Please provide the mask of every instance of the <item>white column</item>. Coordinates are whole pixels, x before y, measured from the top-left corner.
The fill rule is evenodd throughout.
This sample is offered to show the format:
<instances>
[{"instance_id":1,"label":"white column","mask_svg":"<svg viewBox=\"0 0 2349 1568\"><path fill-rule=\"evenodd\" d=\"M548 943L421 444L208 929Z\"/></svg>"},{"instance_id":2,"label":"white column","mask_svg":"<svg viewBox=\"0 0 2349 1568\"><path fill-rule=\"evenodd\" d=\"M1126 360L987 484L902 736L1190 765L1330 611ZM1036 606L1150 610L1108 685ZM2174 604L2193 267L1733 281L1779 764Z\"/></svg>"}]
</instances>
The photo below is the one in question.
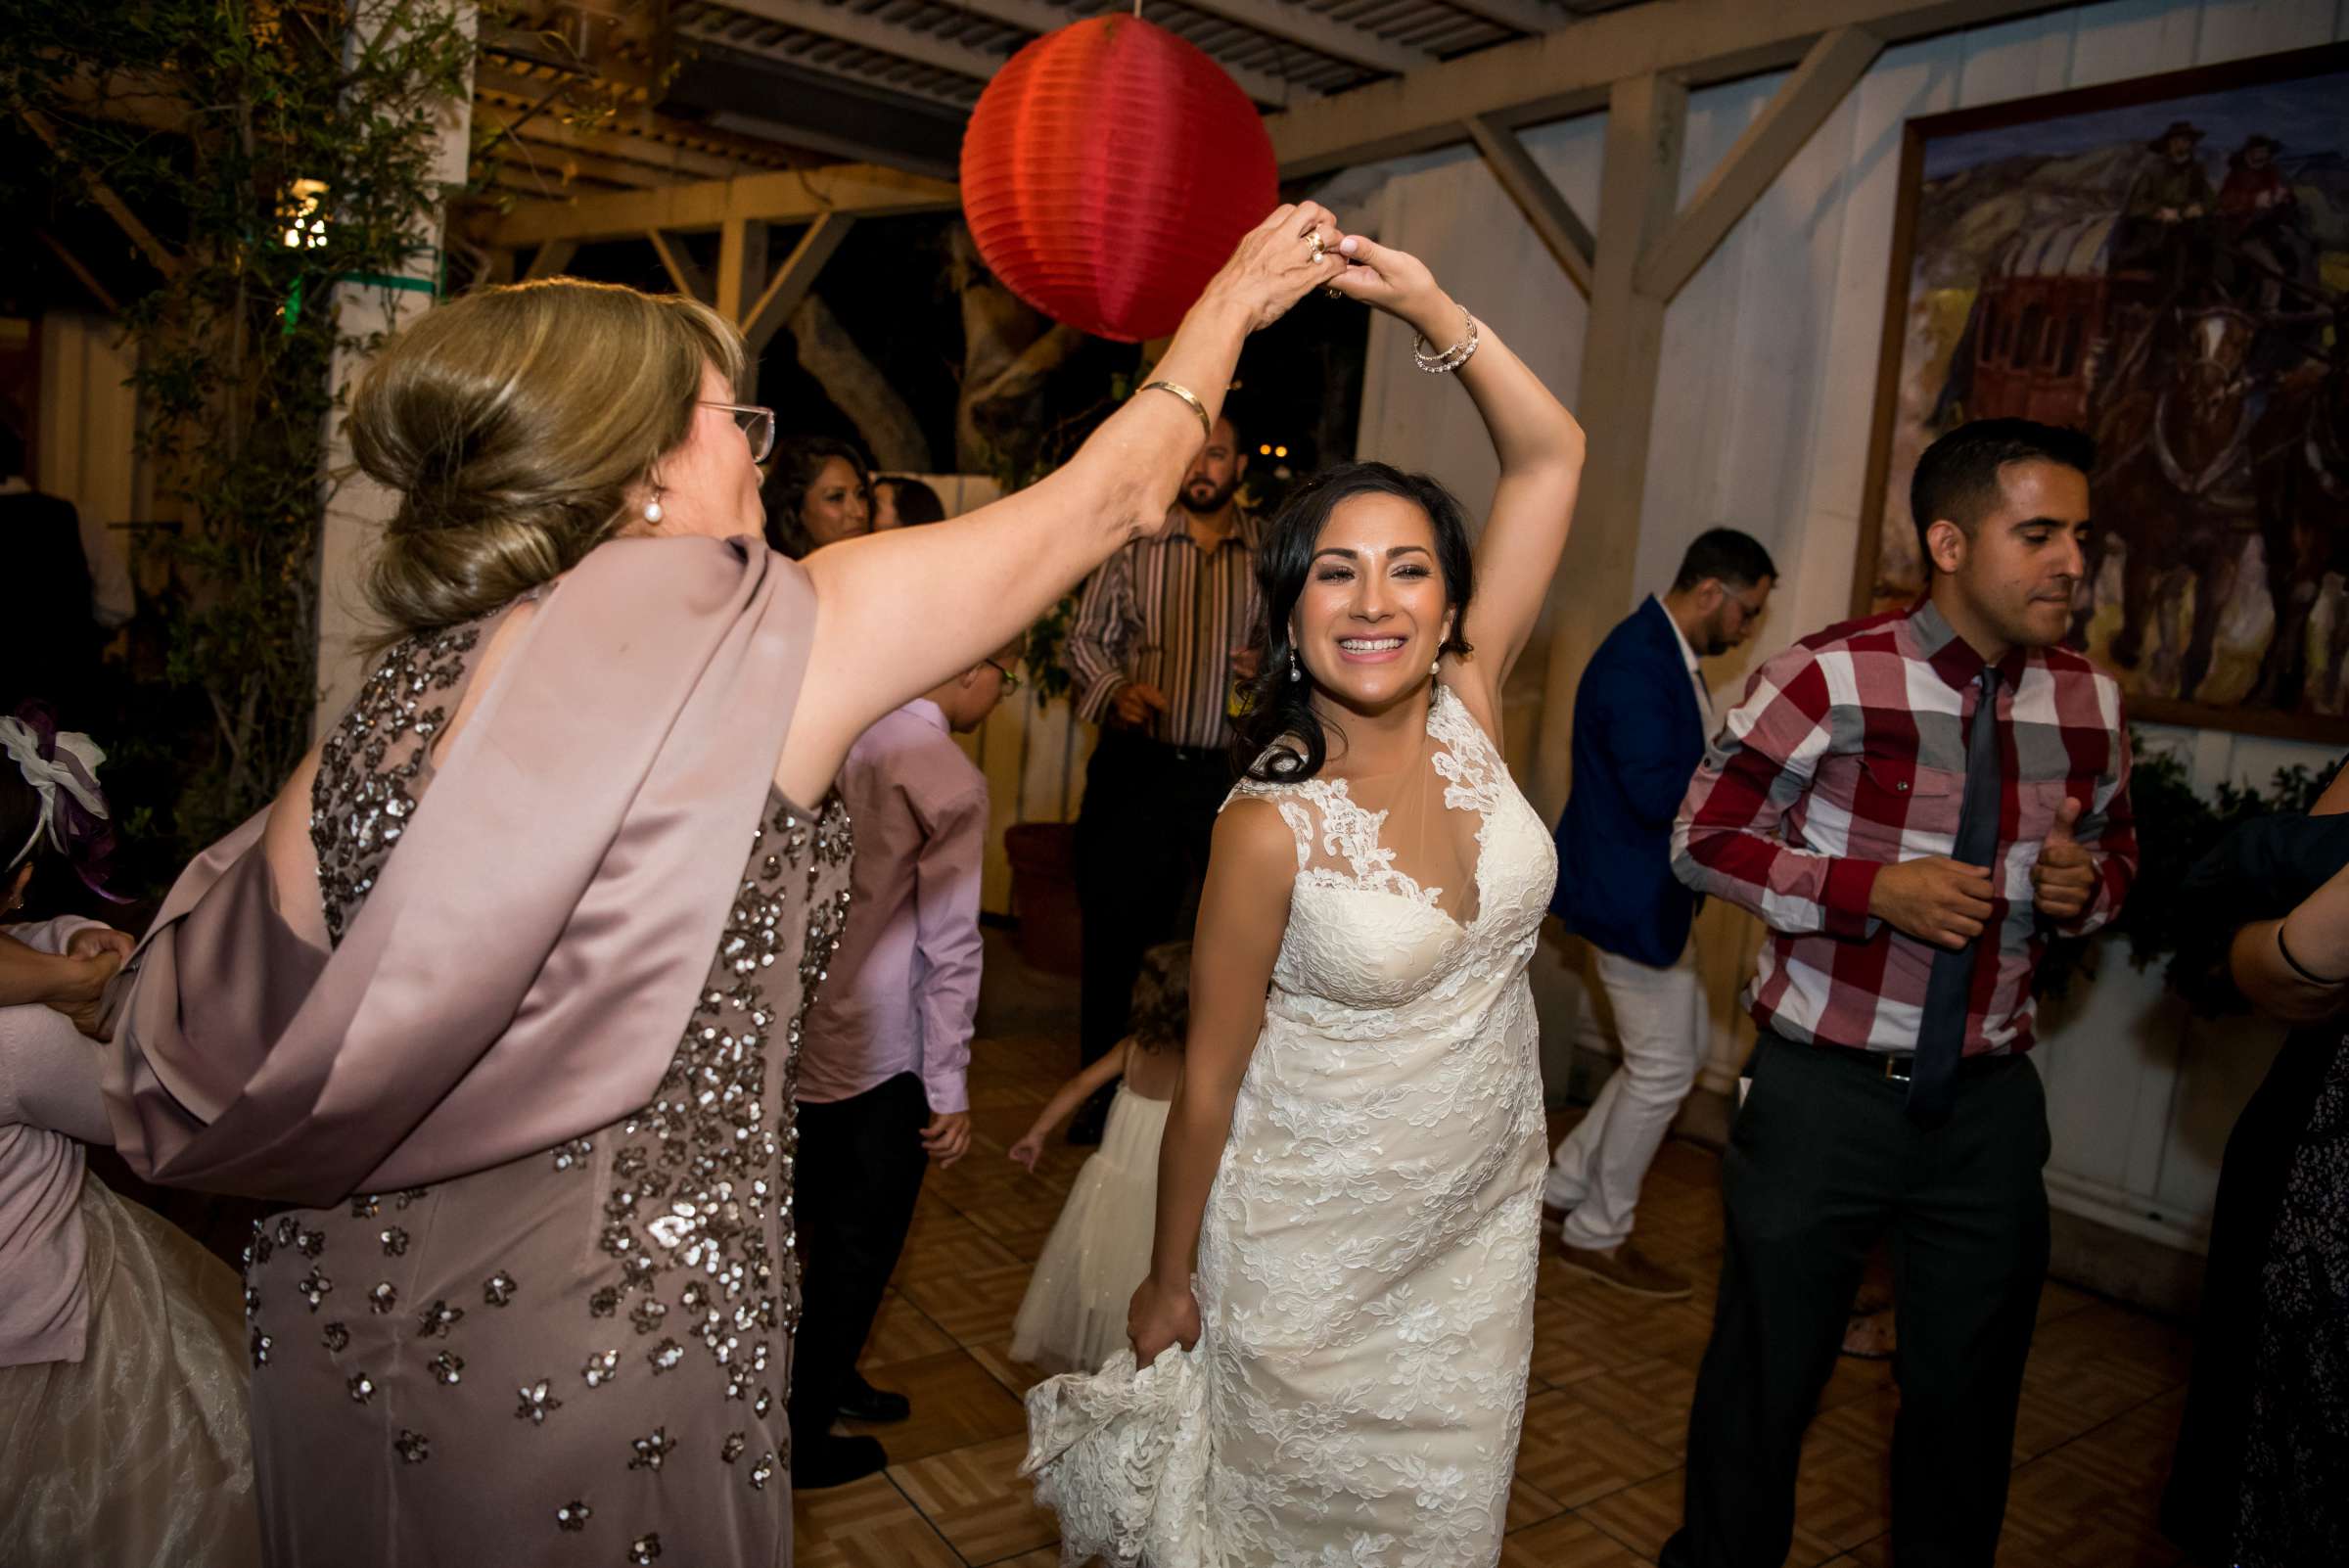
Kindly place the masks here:
<instances>
[{"instance_id":1,"label":"white column","mask_svg":"<svg viewBox=\"0 0 2349 1568\"><path fill-rule=\"evenodd\" d=\"M378 628L366 613L361 589L379 530L396 511L396 496L355 470L341 409L332 414L321 479L331 491L321 531L316 733L331 725L356 694L364 674L360 644ZM344 336L362 340L396 329L433 304L440 275L443 204L437 199L416 216L418 248L398 276L339 281L323 307L334 310ZM433 175L444 188L462 185L469 175L471 90L446 100L434 130L438 152ZM345 346L338 350L329 376L342 400L371 356ZM477 8L469 0L439 0L470 35L478 25ZM383 19L373 8L363 9L345 53L353 52Z\"/></svg>"}]
</instances>

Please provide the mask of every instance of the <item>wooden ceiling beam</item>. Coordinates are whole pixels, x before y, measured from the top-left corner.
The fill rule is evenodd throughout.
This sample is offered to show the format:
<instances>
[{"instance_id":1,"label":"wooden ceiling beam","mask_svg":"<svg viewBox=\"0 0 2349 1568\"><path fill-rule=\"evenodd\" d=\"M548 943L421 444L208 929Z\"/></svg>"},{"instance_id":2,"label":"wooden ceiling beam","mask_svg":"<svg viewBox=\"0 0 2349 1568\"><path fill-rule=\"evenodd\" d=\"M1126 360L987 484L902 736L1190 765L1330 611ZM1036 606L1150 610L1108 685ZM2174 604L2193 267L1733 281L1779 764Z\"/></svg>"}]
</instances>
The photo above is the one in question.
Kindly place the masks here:
<instances>
[{"instance_id":1,"label":"wooden ceiling beam","mask_svg":"<svg viewBox=\"0 0 2349 1568\"><path fill-rule=\"evenodd\" d=\"M1639 259L1634 286L1642 294L1669 302L1869 69L1883 48L1882 40L1863 27L1844 26L1822 36L1733 145L1671 225Z\"/></svg>"},{"instance_id":2,"label":"wooden ceiling beam","mask_svg":"<svg viewBox=\"0 0 2349 1568\"><path fill-rule=\"evenodd\" d=\"M726 0L731 9L752 17L982 81L989 80L1006 57L988 53L938 35L894 24L881 17L815 0ZM695 27L696 36L713 37L713 28ZM725 38L724 29L715 29L714 37Z\"/></svg>"},{"instance_id":3,"label":"wooden ceiling beam","mask_svg":"<svg viewBox=\"0 0 2349 1568\"><path fill-rule=\"evenodd\" d=\"M1180 0L1185 7L1311 50L1318 54L1368 69L1400 74L1436 64L1436 57L1424 50L1387 38L1287 0Z\"/></svg>"},{"instance_id":4,"label":"wooden ceiling beam","mask_svg":"<svg viewBox=\"0 0 2349 1568\"><path fill-rule=\"evenodd\" d=\"M1496 24L1537 36L1567 26L1578 18L1541 0L1447 0L1454 7Z\"/></svg>"},{"instance_id":5,"label":"wooden ceiling beam","mask_svg":"<svg viewBox=\"0 0 2349 1568\"><path fill-rule=\"evenodd\" d=\"M1692 89L1796 66L1821 36L1847 26L1865 28L1887 45L2057 8L2049 0L1673 0L1650 1L1576 22L1542 36L1504 44L1269 115L1267 120L1284 179L1462 142L1471 115L1511 126L1589 112L1605 105L1613 82L1663 73Z\"/></svg>"},{"instance_id":6,"label":"wooden ceiling beam","mask_svg":"<svg viewBox=\"0 0 2349 1568\"><path fill-rule=\"evenodd\" d=\"M729 159L762 167L793 166L798 160L798 149L755 137L740 135L658 112L641 99L624 95L618 99L600 95L595 99L567 106L566 113L592 117L592 124L577 124L560 117L552 107L529 122L533 130L543 123L553 123L580 136L610 139L622 137L715 158ZM484 68L476 72L476 100L523 110L540 104L557 80Z\"/></svg>"},{"instance_id":7,"label":"wooden ceiling beam","mask_svg":"<svg viewBox=\"0 0 2349 1568\"><path fill-rule=\"evenodd\" d=\"M873 165L845 164L821 168L769 173L561 202L528 203L487 222L481 242L492 248L520 248L560 239L586 242L641 236L647 231L721 231L729 222L808 223L828 212L859 215L954 210L959 205L959 190L949 183Z\"/></svg>"},{"instance_id":8,"label":"wooden ceiling beam","mask_svg":"<svg viewBox=\"0 0 2349 1568\"><path fill-rule=\"evenodd\" d=\"M694 260L682 242L682 238L655 229L646 231L646 237L679 294L704 302L711 302L714 297L708 277Z\"/></svg>"},{"instance_id":9,"label":"wooden ceiling beam","mask_svg":"<svg viewBox=\"0 0 2349 1568\"><path fill-rule=\"evenodd\" d=\"M698 180L730 178L771 166L618 132L573 125L543 115L526 121L512 111L490 108L479 112L476 122L500 133L513 127L515 138L558 155L587 154L638 168L648 185L681 177Z\"/></svg>"},{"instance_id":10,"label":"wooden ceiling beam","mask_svg":"<svg viewBox=\"0 0 2349 1568\"><path fill-rule=\"evenodd\" d=\"M809 292L818 274L844 242L855 219L834 211L820 215L805 234L738 324L754 361L761 355L773 337Z\"/></svg>"},{"instance_id":11,"label":"wooden ceiling beam","mask_svg":"<svg viewBox=\"0 0 2349 1568\"><path fill-rule=\"evenodd\" d=\"M1595 248L1591 231L1570 203L1540 167L1515 132L1485 117L1472 117L1466 125L1488 167L1586 300L1591 296Z\"/></svg>"},{"instance_id":12,"label":"wooden ceiling beam","mask_svg":"<svg viewBox=\"0 0 2349 1568\"><path fill-rule=\"evenodd\" d=\"M953 8L1039 35L1084 19L1098 11L1072 11L1044 0L944 0ZM1218 60L1219 64L1257 104L1279 107L1320 97L1319 91L1269 72ZM1492 4L1538 3L1538 0L1492 0Z\"/></svg>"}]
</instances>

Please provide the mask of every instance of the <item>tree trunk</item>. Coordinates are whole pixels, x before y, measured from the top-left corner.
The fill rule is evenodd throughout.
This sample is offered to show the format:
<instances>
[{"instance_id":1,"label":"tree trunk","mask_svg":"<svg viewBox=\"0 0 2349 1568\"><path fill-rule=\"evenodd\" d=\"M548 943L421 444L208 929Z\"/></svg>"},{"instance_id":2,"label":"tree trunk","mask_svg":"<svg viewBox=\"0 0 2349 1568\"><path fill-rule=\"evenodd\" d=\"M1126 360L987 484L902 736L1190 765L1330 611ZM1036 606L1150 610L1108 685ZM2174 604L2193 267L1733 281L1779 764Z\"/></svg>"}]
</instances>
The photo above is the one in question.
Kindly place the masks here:
<instances>
[{"instance_id":1,"label":"tree trunk","mask_svg":"<svg viewBox=\"0 0 2349 1568\"><path fill-rule=\"evenodd\" d=\"M959 295L965 337L965 352L956 412L956 458L962 473L997 473L1007 451L1020 449L1019 433L1032 429L1042 381L1083 345L1083 334L1052 323L1021 301L988 272L965 226L955 228L951 253L952 278ZM1023 472L1008 476L1016 484L1033 477Z\"/></svg>"},{"instance_id":2,"label":"tree trunk","mask_svg":"<svg viewBox=\"0 0 2349 1568\"><path fill-rule=\"evenodd\" d=\"M821 383L833 402L852 421L880 470L919 474L934 472L934 454L915 415L898 392L865 356L818 295L810 293L788 318L799 363Z\"/></svg>"}]
</instances>

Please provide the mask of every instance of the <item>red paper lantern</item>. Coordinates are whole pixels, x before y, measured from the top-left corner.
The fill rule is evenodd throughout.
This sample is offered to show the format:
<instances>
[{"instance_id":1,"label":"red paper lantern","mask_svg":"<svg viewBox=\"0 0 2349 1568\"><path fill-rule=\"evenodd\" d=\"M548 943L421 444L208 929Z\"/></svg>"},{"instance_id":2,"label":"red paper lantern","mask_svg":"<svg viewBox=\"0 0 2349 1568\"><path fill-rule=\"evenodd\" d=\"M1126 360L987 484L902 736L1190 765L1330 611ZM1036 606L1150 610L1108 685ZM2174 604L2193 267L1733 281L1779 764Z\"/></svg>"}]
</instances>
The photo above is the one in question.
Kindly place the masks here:
<instances>
[{"instance_id":1,"label":"red paper lantern","mask_svg":"<svg viewBox=\"0 0 2349 1568\"><path fill-rule=\"evenodd\" d=\"M983 258L1012 293L1056 320L1103 338L1136 343L1171 333L1234 247L1277 203L1276 167L1268 135L1253 104L1222 69L1195 46L1137 17L1110 15L1077 23L1035 39L998 70L979 100L966 130L960 161L962 206Z\"/></svg>"}]
</instances>

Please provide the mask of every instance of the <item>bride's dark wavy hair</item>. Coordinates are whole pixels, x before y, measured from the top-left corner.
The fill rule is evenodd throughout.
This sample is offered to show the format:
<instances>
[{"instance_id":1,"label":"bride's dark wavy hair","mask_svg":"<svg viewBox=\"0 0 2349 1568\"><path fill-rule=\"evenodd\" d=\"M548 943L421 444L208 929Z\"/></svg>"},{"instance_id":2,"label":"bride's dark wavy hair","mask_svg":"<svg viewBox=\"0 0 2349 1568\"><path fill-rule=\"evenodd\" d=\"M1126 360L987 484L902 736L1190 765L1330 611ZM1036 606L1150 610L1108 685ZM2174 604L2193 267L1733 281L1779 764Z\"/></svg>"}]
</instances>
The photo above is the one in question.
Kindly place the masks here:
<instances>
[{"instance_id":1,"label":"bride's dark wavy hair","mask_svg":"<svg viewBox=\"0 0 2349 1568\"><path fill-rule=\"evenodd\" d=\"M1316 777L1327 760L1327 725L1312 705L1313 682L1290 679L1292 612L1308 581L1322 530L1339 505L1364 493L1392 495L1419 507L1429 517L1452 629L1438 651L1465 657L1472 648L1461 634L1472 594L1472 547L1465 516L1457 500L1435 479L1377 462L1354 462L1332 467L1294 490L1270 523L1255 558L1263 614L1251 643L1262 652L1260 670L1250 689L1248 710L1235 721L1235 760L1247 777L1264 782L1300 782Z\"/></svg>"}]
</instances>

